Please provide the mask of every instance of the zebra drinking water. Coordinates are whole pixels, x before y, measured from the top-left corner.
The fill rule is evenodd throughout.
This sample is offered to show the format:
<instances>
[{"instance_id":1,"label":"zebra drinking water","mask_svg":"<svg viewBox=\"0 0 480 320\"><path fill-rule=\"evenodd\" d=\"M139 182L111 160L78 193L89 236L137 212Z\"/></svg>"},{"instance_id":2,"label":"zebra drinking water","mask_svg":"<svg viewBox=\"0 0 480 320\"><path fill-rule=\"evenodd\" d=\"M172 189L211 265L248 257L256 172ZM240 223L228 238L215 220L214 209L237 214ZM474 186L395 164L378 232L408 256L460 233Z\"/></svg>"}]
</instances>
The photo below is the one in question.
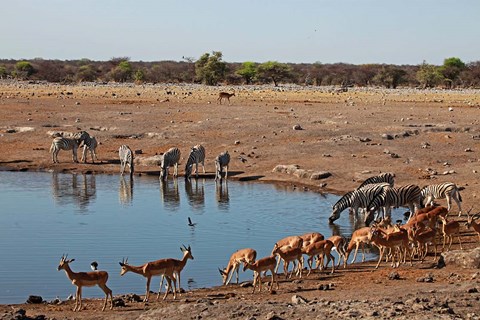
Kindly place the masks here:
<instances>
[{"instance_id":1,"label":"zebra drinking water","mask_svg":"<svg viewBox=\"0 0 480 320\"><path fill-rule=\"evenodd\" d=\"M130 170L130 177L132 177L134 172L134 161L133 163L134 158L132 150L126 145L122 145L119 149L119 155L121 167L121 175L124 175L125 169L127 165L129 166Z\"/></svg>"},{"instance_id":2,"label":"zebra drinking water","mask_svg":"<svg viewBox=\"0 0 480 320\"><path fill-rule=\"evenodd\" d=\"M219 155L215 158L215 168L216 172L215 176L215 180L220 179L221 181L222 177L223 168L225 168L225 179L229 178L228 177L228 168L230 160L230 156L227 150Z\"/></svg>"},{"instance_id":3,"label":"zebra drinking water","mask_svg":"<svg viewBox=\"0 0 480 320\"><path fill-rule=\"evenodd\" d=\"M196 178L198 178L198 163L202 163L203 171L204 174L205 172L205 167L204 163L205 157L205 148L201 145L197 145L193 147L192 146L185 168L185 179L189 179L191 175L192 171L192 168L195 163L196 167Z\"/></svg>"},{"instance_id":4,"label":"zebra drinking water","mask_svg":"<svg viewBox=\"0 0 480 320\"><path fill-rule=\"evenodd\" d=\"M178 177L178 165L180 158L181 153L179 149L175 147L173 147L163 154L160 160L160 168L161 166L160 175L160 179L167 179L168 177L168 171L169 167L174 166L174 177Z\"/></svg>"}]
</instances>

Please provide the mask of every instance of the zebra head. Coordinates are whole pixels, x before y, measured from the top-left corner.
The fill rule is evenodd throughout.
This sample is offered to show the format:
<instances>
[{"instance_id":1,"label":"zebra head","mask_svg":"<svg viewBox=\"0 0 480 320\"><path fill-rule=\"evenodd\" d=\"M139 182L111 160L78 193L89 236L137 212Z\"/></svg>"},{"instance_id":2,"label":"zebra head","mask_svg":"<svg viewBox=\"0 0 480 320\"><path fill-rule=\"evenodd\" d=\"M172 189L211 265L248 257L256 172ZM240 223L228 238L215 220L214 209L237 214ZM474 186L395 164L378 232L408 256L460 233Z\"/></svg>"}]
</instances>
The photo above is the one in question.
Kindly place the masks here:
<instances>
[{"instance_id":1,"label":"zebra head","mask_svg":"<svg viewBox=\"0 0 480 320\"><path fill-rule=\"evenodd\" d=\"M332 208L332 212L329 218L329 223L331 224L340 217L340 214L341 212L336 204Z\"/></svg>"},{"instance_id":2,"label":"zebra head","mask_svg":"<svg viewBox=\"0 0 480 320\"><path fill-rule=\"evenodd\" d=\"M188 180L189 180L191 175L193 164L194 163L187 163L185 167L185 179Z\"/></svg>"}]
</instances>

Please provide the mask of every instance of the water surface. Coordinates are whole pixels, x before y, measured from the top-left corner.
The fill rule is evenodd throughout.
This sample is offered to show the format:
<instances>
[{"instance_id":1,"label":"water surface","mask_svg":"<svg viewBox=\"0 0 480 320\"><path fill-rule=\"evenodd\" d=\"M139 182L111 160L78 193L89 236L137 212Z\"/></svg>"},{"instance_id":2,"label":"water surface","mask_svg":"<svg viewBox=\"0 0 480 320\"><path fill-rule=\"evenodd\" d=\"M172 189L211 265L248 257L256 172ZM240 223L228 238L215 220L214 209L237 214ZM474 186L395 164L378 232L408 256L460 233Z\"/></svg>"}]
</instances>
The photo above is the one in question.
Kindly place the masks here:
<instances>
[{"instance_id":1,"label":"water surface","mask_svg":"<svg viewBox=\"0 0 480 320\"><path fill-rule=\"evenodd\" d=\"M329 226L327 219L338 196L325 195L268 184L233 182L217 184L212 180L200 180L187 183L181 179L160 183L158 178L149 176L134 177L133 184L128 176L42 173L20 172L0 172L0 303L22 303L31 294L39 295L48 301L58 296L63 299L76 291L63 271L57 272L56 268L63 252L76 260L70 265L74 271L89 271L91 261L98 261L101 270L109 271L108 285L115 294L133 293L144 294L146 279L132 272L120 277L119 261L128 256L130 264L136 265L166 257L182 258L181 245L191 246L194 260L189 260L182 274L182 288L189 289L222 285L217 267L225 267L231 254L239 248L251 247L257 250L259 258L269 255L275 242L283 237L317 231L328 237L333 234L351 235L353 225L345 211L335 226ZM103 292L97 287L84 289L84 297L103 297ZM241 280L251 279L253 274L249 271L241 274ZM159 278L153 278L151 290L158 290ZM187 224L188 216L196 224L193 228Z\"/></svg>"}]
</instances>

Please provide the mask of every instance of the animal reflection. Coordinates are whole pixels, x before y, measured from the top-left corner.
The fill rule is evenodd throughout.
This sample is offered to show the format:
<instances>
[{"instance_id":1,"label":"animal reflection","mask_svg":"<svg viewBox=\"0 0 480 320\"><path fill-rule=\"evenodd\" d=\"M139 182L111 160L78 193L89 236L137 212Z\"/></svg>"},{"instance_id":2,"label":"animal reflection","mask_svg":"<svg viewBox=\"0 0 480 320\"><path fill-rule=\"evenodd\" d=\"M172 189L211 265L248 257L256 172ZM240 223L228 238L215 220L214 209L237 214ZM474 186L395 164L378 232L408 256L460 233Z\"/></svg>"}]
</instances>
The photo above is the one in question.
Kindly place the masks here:
<instances>
[{"instance_id":1,"label":"animal reflection","mask_svg":"<svg viewBox=\"0 0 480 320\"><path fill-rule=\"evenodd\" d=\"M120 204L124 205L128 205L132 203L133 197L133 189L134 181L131 177L127 179L123 176L120 176L119 193L119 198Z\"/></svg>"},{"instance_id":2,"label":"animal reflection","mask_svg":"<svg viewBox=\"0 0 480 320\"><path fill-rule=\"evenodd\" d=\"M68 205L72 203L76 204L80 209L82 211L86 211L90 201L96 199L96 184L95 175L79 174L60 174L56 172L52 172L52 196L56 203L60 205Z\"/></svg>"},{"instance_id":3,"label":"animal reflection","mask_svg":"<svg viewBox=\"0 0 480 320\"><path fill-rule=\"evenodd\" d=\"M165 206L170 209L178 209L180 206L180 198L177 179L175 178L174 177L173 181L165 180L164 179L160 179L160 192L162 201Z\"/></svg>"},{"instance_id":4,"label":"animal reflection","mask_svg":"<svg viewBox=\"0 0 480 320\"><path fill-rule=\"evenodd\" d=\"M220 209L225 209L226 211L229 207L229 198L228 183L226 179L224 182L216 182L216 200Z\"/></svg>"},{"instance_id":5,"label":"animal reflection","mask_svg":"<svg viewBox=\"0 0 480 320\"><path fill-rule=\"evenodd\" d=\"M199 186L198 178L193 181L185 179L185 191L190 205L195 209L200 209L204 207L205 205L204 179L202 179L202 181Z\"/></svg>"}]
</instances>

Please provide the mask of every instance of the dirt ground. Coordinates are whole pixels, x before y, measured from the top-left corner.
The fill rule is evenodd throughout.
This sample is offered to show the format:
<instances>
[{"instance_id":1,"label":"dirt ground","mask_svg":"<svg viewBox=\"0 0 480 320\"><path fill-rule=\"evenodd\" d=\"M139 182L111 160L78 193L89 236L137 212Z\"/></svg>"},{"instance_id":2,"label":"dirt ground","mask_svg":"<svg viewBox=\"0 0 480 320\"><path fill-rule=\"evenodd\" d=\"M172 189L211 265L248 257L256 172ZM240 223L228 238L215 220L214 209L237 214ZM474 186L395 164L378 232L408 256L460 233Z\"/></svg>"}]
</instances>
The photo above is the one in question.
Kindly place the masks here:
<instances>
[{"instance_id":1,"label":"dirt ground","mask_svg":"<svg viewBox=\"0 0 480 320\"><path fill-rule=\"evenodd\" d=\"M473 207L473 212L480 212L479 193L480 92L473 90L456 91L399 89L395 90L356 88L344 93L331 92L330 88L286 86L276 88L268 86L248 87L208 87L193 85L113 85L93 84L69 86L9 81L0 83L0 168L4 170L76 172L119 174L118 147L124 143L136 151L136 174L158 174L158 167L145 165L145 160L174 146L180 148L184 165L190 147L200 143L205 146L207 177L213 177L215 156L227 149L232 156L229 179L282 183L294 188L305 187L315 191L342 194L355 188L367 177L383 172L395 172L397 185L416 184L420 186L447 181L455 182L462 190L464 212ZM125 306L101 313L101 300L85 299L84 311L72 313L73 303L0 305L0 319L13 319L26 311L26 317L93 319L187 319L234 319L381 318L427 319L436 318L480 319L479 269L435 268L430 256L425 263L415 262L413 266L403 265L396 271L384 262L377 271L372 262L354 264L331 275L324 271L292 282L281 277L280 289L273 295L266 292L251 294L252 288L233 285L195 290L184 293L175 301L152 302L146 306L139 302L131 302L124 296ZM100 142L97 152L100 162L73 163L70 152L60 151L58 164L53 164L49 152L53 132L74 132L85 129ZM478 238L462 224L462 238L468 250L479 245ZM302 174L291 174L272 171L275 166L293 164L305 170ZM218 104L217 99L219 91L236 90L229 103ZM325 171L332 173L328 178L311 179L310 174ZM458 208L454 205L451 219L467 220L465 216L457 218ZM389 276L392 271L398 272L400 279L390 281ZM429 273L434 282L418 282ZM306 301L293 301L295 295L303 297Z\"/></svg>"}]
</instances>

